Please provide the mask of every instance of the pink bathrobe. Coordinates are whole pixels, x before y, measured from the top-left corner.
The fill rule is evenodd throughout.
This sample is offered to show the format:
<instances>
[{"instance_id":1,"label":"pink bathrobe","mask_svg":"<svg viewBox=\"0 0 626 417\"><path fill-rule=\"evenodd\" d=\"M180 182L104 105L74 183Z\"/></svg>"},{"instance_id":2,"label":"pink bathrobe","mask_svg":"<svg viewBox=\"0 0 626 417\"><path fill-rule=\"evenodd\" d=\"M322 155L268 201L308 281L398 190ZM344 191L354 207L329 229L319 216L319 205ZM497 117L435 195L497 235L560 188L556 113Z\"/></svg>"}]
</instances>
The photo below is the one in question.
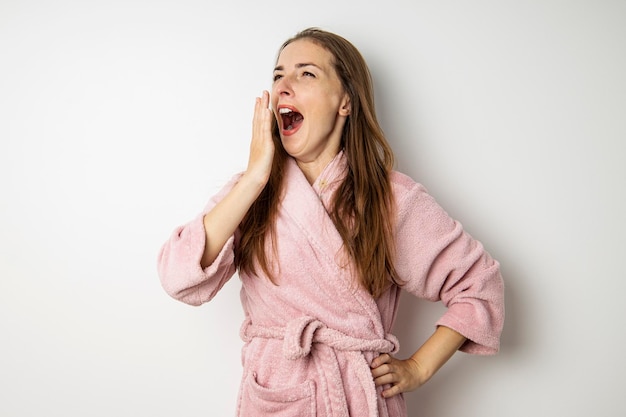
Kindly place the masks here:
<instances>
[{"instance_id":1,"label":"pink bathrobe","mask_svg":"<svg viewBox=\"0 0 626 417\"><path fill-rule=\"evenodd\" d=\"M406 406L402 395L383 400L371 376L370 363L378 354L398 352L398 340L390 333L397 313L401 287L394 285L376 301L357 284L341 255L342 241L326 210L345 172L346 160L341 152L325 169L312 187L294 161L289 159L286 171L286 190L276 225L279 238L276 258L269 249L271 264L276 266L276 286L258 271L259 276L241 272L241 301L246 316L240 332L243 340L243 374L236 414L243 417L281 416L318 417L406 417ZM452 219L447 215L422 186L403 174L393 172L391 179L397 209L396 268L405 284L401 288L421 298L443 302L448 308L437 324L452 328L469 338L461 350L469 353L492 354L497 352L504 318L503 285L498 263ZM176 229L159 254L158 269L163 287L172 297L194 306L210 301L235 272L233 247L238 243L238 232L230 238L213 264L202 270L200 265L205 243L203 215L227 194L239 177L235 176L193 221Z\"/></svg>"}]
</instances>

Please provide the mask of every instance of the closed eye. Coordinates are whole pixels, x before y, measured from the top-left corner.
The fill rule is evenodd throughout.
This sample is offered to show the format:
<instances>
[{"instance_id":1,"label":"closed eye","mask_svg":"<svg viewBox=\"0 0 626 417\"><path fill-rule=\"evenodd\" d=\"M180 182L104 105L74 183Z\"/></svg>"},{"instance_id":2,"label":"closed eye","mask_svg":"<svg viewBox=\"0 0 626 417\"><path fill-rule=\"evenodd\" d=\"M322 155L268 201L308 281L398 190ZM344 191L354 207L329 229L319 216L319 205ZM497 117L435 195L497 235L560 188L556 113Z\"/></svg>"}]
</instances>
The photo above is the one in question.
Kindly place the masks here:
<instances>
[{"instance_id":1,"label":"closed eye","mask_svg":"<svg viewBox=\"0 0 626 417\"><path fill-rule=\"evenodd\" d=\"M308 71L303 71L301 75L304 77L307 77L316 78L316 75ZM273 76L273 81L275 82L281 79L284 75L280 73L275 73Z\"/></svg>"}]
</instances>

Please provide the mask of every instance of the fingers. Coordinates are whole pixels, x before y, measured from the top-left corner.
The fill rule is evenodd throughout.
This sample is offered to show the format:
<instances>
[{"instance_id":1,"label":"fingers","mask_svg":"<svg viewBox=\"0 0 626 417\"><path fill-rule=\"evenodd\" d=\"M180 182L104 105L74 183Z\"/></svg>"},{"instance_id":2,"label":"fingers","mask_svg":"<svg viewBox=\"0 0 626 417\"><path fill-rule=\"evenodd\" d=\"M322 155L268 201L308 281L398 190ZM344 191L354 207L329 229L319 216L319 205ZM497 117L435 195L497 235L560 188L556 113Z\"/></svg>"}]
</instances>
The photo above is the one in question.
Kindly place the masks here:
<instances>
[{"instance_id":1,"label":"fingers","mask_svg":"<svg viewBox=\"0 0 626 417\"><path fill-rule=\"evenodd\" d=\"M372 361L371 368L372 376L376 379L385 375L389 374L391 371L390 363L392 358L388 354L383 354Z\"/></svg>"},{"instance_id":2,"label":"fingers","mask_svg":"<svg viewBox=\"0 0 626 417\"><path fill-rule=\"evenodd\" d=\"M261 102L262 102L261 104L264 109L267 109L269 106L269 92L266 90L265 89L262 93Z\"/></svg>"},{"instance_id":3,"label":"fingers","mask_svg":"<svg viewBox=\"0 0 626 417\"><path fill-rule=\"evenodd\" d=\"M389 398L402 393L403 391L400 387L399 385L392 385L389 389L383 390L381 394L385 398Z\"/></svg>"},{"instance_id":4,"label":"fingers","mask_svg":"<svg viewBox=\"0 0 626 417\"><path fill-rule=\"evenodd\" d=\"M253 119L253 136L258 137L263 134L271 133L271 118L272 114L269 108L269 94L267 91L263 91L261 97L257 97L255 101L255 107Z\"/></svg>"},{"instance_id":5,"label":"fingers","mask_svg":"<svg viewBox=\"0 0 626 417\"><path fill-rule=\"evenodd\" d=\"M263 91L261 97L256 97L253 119L252 137L250 145L250 151L247 172L263 184L266 182L270 174L274 152L274 147L271 130L273 113L269 107L270 97L268 91Z\"/></svg>"},{"instance_id":6,"label":"fingers","mask_svg":"<svg viewBox=\"0 0 626 417\"><path fill-rule=\"evenodd\" d=\"M381 386L387 384L393 384L398 382L398 367L393 364L391 356L386 358L380 358L380 360L372 363L373 367L371 371L376 386Z\"/></svg>"},{"instance_id":7,"label":"fingers","mask_svg":"<svg viewBox=\"0 0 626 417\"><path fill-rule=\"evenodd\" d=\"M256 102L257 109L261 119L264 119L270 112L271 114L269 107L269 94L267 90L263 91L261 97L257 97ZM257 113L257 111L254 112Z\"/></svg>"},{"instance_id":8,"label":"fingers","mask_svg":"<svg viewBox=\"0 0 626 417\"><path fill-rule=\"evenodd\" d=\"M387 354L381 354L381 355L374 359L371 364L371 368L376 368L384 364L389 362L391 360L391 356Z\"/></svg>"},{"instance_id":9,"label":"fingers","mask_svg":"<svg viewBox=\"0 0 626 417\"><path fill-rule=\"evenodd\" d=\"M376 386L387 386L382 392L383 397L387 398L404 392L411 391L417 388L421 385L419 376L416 369L412 366L412 362L408 360L398 360L387 354L384 354L372 361L372 368L371 372Z\"/></svg>"},{"instance_id":10,"label":"fingers","mask_svg":"<svg viewBox=\"0 0 626 417\"><path fill-rule=\"evenodd\" d=\"M393 358L387 354L383 354L373 360L371 365L372 369L371 372L376 386L381 386L387 384L392 384L397 382L397 376L395 372L396 370L393 364Z\"/></svg>"}]
</instances>

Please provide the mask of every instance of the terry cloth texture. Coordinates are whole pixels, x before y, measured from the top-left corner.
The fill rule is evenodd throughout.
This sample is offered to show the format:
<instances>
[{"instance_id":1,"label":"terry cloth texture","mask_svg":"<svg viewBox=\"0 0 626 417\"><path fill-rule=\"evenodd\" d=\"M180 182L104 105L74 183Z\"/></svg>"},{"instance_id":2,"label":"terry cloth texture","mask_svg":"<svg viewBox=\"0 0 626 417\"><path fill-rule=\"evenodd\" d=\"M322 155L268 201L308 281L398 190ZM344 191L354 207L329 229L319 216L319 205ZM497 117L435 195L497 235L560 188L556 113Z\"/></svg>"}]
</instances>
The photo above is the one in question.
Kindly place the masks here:
<instances>
[{"instance_id":1,"label":"terry cloth texture","mask_svg":"<svg viewBox=\"0 0 626 417\"><path fill-rule=\"evenodd\" d=\"M276 252L268 251L269 262L274 266L276 286L258 269L257 274L241 273L241 302L246 317L240 331L243 341L243 375L237 409L239 416L394 417L406 417L406 406L402 394L385 400L381 395L382 387L375 387L370 370L370 362L380 354L397 352L399 341L390 333L396 316L401 289L419 298L441 302L448 308L436 324L449 327L469 338L460 350L474 354L496 354L504 319L503 283L498 264L463 228L444 211L419 183L398 172L393 172L391 178L396 207L396 269L403 282L402 287L393 285L377 300L357 283L342 254L342 241L327 212L331 198L345 174L346 158L341 152L324 170L312 187L293 160L289 160L286 169L286 187L276 225L278 243ZM239 231L230 238L213 264L203 269L200 265L206 239L202 217L224 197L240 177L236 175L191 222L177 228L159 252L158 269L163 288L173 297L190 305L200 305L211 300L236 271L234 264L234 248L238 241Z\"/></svg>"}]
</instances>

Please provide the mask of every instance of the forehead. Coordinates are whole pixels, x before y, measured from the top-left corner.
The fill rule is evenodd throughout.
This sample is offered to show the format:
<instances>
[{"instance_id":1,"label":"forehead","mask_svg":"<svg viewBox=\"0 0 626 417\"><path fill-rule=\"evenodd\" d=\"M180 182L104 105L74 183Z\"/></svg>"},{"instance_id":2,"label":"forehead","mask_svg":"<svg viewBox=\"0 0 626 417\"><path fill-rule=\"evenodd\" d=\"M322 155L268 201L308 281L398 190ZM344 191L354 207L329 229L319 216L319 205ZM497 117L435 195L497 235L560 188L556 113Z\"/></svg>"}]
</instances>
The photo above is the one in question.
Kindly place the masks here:
<instances>
[{"instance_id":1,"label":"forehead","mask_svg":"<svg viewBox=\"0 0 626 417\"><path fill-rule=\"evenodd\" d=\"M297 64L310 63L314 64L324 69L332 68L333 55L328 50L316 43L306 38L294 41L287 45L280 53L277 60L277 66L282 66L286 68Z\"/></svg>"}]
</instances>

